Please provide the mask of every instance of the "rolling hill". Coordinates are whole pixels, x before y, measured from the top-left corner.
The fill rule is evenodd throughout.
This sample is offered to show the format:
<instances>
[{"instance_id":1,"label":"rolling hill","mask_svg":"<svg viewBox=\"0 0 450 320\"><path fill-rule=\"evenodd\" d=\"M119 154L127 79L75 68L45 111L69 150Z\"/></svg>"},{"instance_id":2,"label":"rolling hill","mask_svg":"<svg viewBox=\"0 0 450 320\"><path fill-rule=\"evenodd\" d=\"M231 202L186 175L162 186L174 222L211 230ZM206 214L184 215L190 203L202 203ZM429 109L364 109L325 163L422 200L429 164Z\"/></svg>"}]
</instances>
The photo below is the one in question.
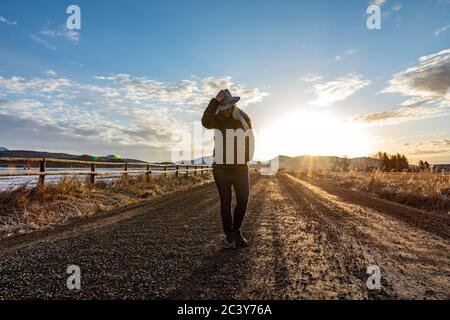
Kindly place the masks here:
<instances>
[{"instance_id":1,"label":"rolling hill","mask_svg":"<svg viewBox=\"0 0 450 320\"><path fill-rule=\"evenodd\" d=\"M145 162L145 161L133 159L123 158L123 159L115 155L100 156L86 155L77 155L65 153L50 152L42 151L20 150L10 150L4 147L0 147L0 157L21 158L51 158L56 159L75 160L88 161L111 162L122 162L126 161L131 162ZM0 165L7 164L0 160ZM58 166L62 166L59 163Z\"/></svg>"}]
</instances>

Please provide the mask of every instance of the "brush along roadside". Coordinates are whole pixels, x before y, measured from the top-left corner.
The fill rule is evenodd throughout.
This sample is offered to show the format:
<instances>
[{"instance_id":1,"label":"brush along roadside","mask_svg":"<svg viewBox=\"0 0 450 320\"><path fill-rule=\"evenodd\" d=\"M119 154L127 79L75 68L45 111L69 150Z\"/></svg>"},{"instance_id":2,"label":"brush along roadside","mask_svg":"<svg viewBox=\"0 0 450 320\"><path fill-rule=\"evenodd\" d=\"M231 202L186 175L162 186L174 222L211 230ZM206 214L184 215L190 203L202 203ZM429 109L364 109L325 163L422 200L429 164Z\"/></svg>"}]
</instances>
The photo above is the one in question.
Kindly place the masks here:
<instances>
[{"instance_id":1,"label":"brush along roadside","mask_svg":"<svg viewBox=\"0 0 450 320\"><path fill-rule=\"evenodd\" d=\"M419 173L397 172L399 173L375 171L371 173L355 172L313 172L306 176L300 172L293 172L292 174L298 176L304 176L312 180L326 182L344 188L368 193L380 198L423 210L446 215L450 214L450 175L437 174L426 172Z\"/></svg>"},{"instance_id":2,"label":"brush along roadside","mask_svg":"<svg viewBox=\"0 0 450 320\"><path fill-rule=\"evenodd\" d=\"M168 178L153 177L147 182L145 176L141 176L122 178L110 183L104 182L97 182L94 189L88 183L72 178L64 178L55 184L48 184L41 188L24 185L12 191L0 192L0 239L44 229L63 224L67 224L75 219L83 218L102 213L115 209L147 200L152 200L158 197L175 191L186 190L195 186L211 182L211 175L197 176L167 177Z\"/></svg>"}]
</instances>

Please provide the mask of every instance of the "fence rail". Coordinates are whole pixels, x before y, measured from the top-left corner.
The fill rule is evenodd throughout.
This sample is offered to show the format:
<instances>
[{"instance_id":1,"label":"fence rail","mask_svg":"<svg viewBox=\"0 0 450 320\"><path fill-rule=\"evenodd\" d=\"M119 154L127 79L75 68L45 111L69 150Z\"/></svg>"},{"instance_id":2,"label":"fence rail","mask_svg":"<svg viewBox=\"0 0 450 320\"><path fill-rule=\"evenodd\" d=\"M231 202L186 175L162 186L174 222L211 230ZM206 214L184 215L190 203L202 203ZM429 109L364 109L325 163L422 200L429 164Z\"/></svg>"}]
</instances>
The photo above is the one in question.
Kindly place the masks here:
<instances>
[{"instance_id":1,"label":"fence rail","mask_svg":"<svg viewBox=\"0 0 450 320\"><path fill-rule=\"evenodd\" d=\"M22 158L0 157L0 163L5 163L19 165L35 163L39 163L39 171L34 171L21 172L16 170L12 171L0 172L0 177L14 177L35 176L39 177L39 185L45 185L45 176L81 176L85 175L90 177L89 181L92 185L95 184L95 176L118 175L122 175L126 177L130 174L145 174L148 182L152 173L162 173L165 177L169 174L173 174L177 177L182 173L186 174L193 173L194 175L207 173L212 170L210 165L180 164L160 164L141 162L129 162L125 161L121 162L88 161L78 160L59 159L49 158ZM90 171L55 171L47 170L47 163L73 164L90 166ZM98 166L104 166L123 167L123 170L107 171L97 171ZM129 166L138 167L145 167L145 169L135 170L129 170Z\"/></svg>"}]
</instances>

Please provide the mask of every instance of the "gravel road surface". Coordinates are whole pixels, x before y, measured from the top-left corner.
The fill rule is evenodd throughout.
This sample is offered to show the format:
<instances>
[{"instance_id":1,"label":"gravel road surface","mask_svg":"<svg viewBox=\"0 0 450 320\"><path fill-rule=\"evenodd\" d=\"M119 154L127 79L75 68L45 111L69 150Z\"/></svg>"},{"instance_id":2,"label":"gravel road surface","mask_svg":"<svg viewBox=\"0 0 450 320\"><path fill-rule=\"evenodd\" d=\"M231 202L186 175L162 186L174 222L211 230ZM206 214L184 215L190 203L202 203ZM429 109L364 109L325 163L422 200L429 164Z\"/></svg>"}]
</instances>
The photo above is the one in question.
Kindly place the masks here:
<instances>
[{"instance_id":1,"label":"gravel road surface","mask_svg":"<svg viewBox=\"0 0 450 320\"><path fill-rule=\"evenodd\" d=\"M175 193L136 207L118 210L108 215L91 218L51 230L0 241L0 299L207 299L450 299L450 217L428 213L329 185L324 185L307 178L298 178L285 174L274 177L252 177L251 198L244 228L244 233L252 246L238 250L225 250L221 248L222 235L217 192L214 183L200 186L188 191ZM366 287L367 269L371 265L380 266L382 289L370 290ZM81 290L69 290L66 285L68 275L66 271L69 265L78 265L81 270Z\"/></svg>"}]
</instances>

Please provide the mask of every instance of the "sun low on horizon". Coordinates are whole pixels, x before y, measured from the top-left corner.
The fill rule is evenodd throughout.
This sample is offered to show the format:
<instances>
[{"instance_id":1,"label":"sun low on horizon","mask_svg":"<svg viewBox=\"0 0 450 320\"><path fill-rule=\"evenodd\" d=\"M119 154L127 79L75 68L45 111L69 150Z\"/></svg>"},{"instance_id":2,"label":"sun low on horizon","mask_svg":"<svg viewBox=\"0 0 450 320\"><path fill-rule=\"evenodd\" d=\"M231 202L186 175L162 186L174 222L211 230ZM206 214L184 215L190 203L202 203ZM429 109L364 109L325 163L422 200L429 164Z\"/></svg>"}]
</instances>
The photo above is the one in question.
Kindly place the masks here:
<instances>
[{"instance_id":1,"label":"sun low on horizon","mask_svg":"<svg viewBox=\"0 0 450 320\"><path fill-rule=\"evenodd\" d=\"M273 125L263 130L256 130L255 134L256 138L255 158L259 160L266 160L271 159L279 155L294 156L306 155L362 157L374 153L372 140L368 135L367 129L349 121L339 119L331 113L326 111L301 111L282 115L274 121Z\"/></svg>"}]
</instances>

